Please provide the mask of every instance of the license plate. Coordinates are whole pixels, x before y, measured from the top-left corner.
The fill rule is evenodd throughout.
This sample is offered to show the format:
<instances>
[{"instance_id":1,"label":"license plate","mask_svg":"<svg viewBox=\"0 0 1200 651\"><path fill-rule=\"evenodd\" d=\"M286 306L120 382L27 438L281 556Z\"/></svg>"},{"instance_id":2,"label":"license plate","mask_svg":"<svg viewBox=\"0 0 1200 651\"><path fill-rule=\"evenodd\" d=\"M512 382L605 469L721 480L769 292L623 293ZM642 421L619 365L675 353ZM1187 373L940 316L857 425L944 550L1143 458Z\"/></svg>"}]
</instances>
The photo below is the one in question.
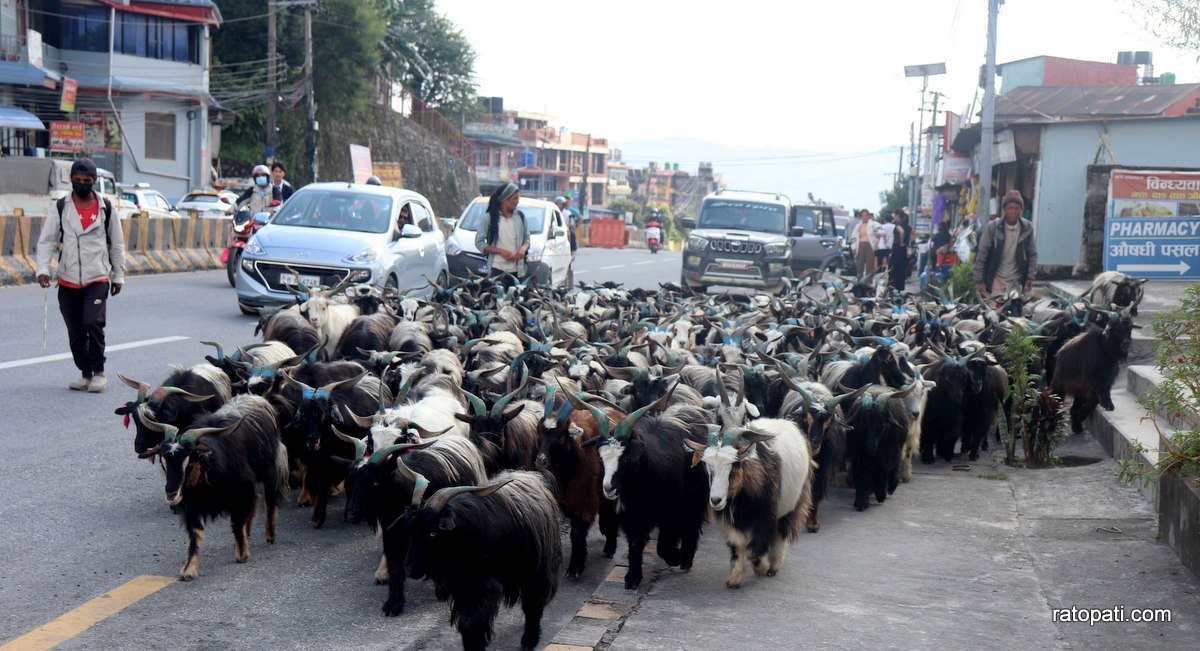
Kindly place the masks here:
<instances>
[{"instance_id":1,"label":"license plate","mask_svg":"<svg viewBox=\"0 0 1200 651\"><path fill-rule=\"evenodd\" d=\"M722 260L718 262L721 268L735 270L744 270L749 269L750 263L746 261L726 260Z\"/></svg>"},{"instance_id":2,"label":"license plate","mask_svg":"<svg viewBox=\"0 0 1200 651\"><path fill-rule=\"evenodd\" d=\"M301 274L298 281L308 287L316 287L322 284L320 276L306 275ZM286 272L281 272L279 276L279 282L283 285L290 285L294 287L298 286L297 280L294 274Z\"/></svg>"}]
</instances>

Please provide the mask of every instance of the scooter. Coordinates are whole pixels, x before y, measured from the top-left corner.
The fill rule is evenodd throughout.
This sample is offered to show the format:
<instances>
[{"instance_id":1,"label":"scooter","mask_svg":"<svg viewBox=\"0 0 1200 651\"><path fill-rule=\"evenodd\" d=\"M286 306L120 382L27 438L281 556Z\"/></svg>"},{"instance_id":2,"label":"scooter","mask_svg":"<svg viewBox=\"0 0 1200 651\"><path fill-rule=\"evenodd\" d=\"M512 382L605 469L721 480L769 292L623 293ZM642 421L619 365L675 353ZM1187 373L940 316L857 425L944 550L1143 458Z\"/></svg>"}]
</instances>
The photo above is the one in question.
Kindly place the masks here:
<instances>
[{"instance_id":1,"label":"scooter","mask_svg":"<svg viewBox=\"0 0 1200 651\"><path fill-rule=\"evenodd\" d=\"M661 247L660 240L660 230L657 226L648 225L647 230L647 246L652 254L656 254Z\"/></svg>"},{"instance_id":2,"label":"scooter","mask_svg":"<svg viewBox=\"0 0 1200 651\"><path fill-rule=\"evenodd\" d=\"M228 281L231 287L236 287L235 281L237 270L244 247L253 234L269 221L271 214L264 212L252 215L249 210L243 209L235 213L231 219L231 235L229 243L222 253L221 262L225 265Z\"/></svg>"}]
</instances>

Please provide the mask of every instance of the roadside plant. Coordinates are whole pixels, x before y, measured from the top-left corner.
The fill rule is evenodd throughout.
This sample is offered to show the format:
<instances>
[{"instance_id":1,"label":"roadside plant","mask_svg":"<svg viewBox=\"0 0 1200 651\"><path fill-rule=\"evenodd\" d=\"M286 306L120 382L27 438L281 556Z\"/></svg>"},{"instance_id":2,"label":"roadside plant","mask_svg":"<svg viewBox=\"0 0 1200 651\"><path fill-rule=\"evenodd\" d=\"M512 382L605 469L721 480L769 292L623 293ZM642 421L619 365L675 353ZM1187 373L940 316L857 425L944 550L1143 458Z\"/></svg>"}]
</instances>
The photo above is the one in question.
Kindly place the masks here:
<instances>
[{"instance_id":1,"label":"roadside plant","mask_svg":"<svg viewBox=\"0 0 1200 651\"><path fill-rule=\"evenodd\" d=\"M1138 480L1145 482L1157 480L1169 472L1176 472L1186 476L1200 475L1200 283L1187 288L1184 298L1176 309L1159 317L1153 325L1156 341L1156 367L1162 375L1162 382L1145 393L1138 401L1148 411L1142 420L1149 420L1158 432L1160 453L1158 461L1153 469L1146 468L1134 458L1120 461L1119 477L1128 483ZM1167 436L1163 431L1163 419L1178 430L1173 436ZM1147 449L1140 444L1135 444L1135 452L1142 453Z\"/></svg>"},{"instance_id":2,"label":"roadside plant","mask_svg":"<svg viewBox=\"0 0 1200 651\"><path fill-rule=\"evenodd\" d=\"M950 295L965 303L974 303L977 299L977 286L975 282L973 265L966 263L960 263L952 268L947 285Z\"/></svg>"},{"instance_id":3,"label":"roadside plant","mask_svg":"<svg viewBox=\"0 0 1200 651\"><path fill-rule=\"evenodd\" d=\"M1016 441L1019 437L1023 443L1024 462L1028 467L1043 468L1053 464L1052 452L1061 439L1064 420L1061 398L1040 387L1043 377L1030 371L1031 364L1039 352L1031 337L1017 327L1006 338L1001 355L1002 361L1010 380L1001 405L1000 432L1006 454L1005 463L1013 466L1016 462Z\"/></svg>"}]
</instances>

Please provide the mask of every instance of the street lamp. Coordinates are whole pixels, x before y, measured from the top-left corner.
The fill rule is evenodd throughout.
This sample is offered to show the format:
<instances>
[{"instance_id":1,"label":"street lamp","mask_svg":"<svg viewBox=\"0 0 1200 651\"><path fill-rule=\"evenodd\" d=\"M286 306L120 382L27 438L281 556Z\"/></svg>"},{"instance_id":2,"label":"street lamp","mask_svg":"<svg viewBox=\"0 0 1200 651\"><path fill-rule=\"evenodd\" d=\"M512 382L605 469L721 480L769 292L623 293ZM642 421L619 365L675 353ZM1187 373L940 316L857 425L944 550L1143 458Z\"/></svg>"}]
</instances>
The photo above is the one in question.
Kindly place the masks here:
<instances>
[{"instance_id":1,"label":"street lamp","mask_svg":"<svg viewBox=\"0 0 1200 651\"><path fill-rule=\"evenodd\" d=\"M916 141L913 145L910 152L910 163L912 167L909 177L909 213L915 217L920 204L918 195L920 186L916 183L916 179L920 174L920 153L924 127L923 120L925 100L928 84L928 80L930 76L946 74L945 62L937 63L904 66L905 77L923 77L919 112L918 129L916 135Z\"/></svg>"}]
</instances>

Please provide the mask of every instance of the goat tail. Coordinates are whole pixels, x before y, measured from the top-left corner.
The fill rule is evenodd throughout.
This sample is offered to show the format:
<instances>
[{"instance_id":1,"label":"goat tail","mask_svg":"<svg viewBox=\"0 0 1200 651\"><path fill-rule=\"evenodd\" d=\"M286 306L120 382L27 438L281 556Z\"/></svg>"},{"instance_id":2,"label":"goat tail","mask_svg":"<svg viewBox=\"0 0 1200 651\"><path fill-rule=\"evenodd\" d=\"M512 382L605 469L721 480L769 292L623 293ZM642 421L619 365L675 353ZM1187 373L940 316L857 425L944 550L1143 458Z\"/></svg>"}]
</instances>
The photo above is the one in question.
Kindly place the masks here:
<instances>
[{"instance_id":1,"label":"goat tail","mask_svg":"<svg viewBox=\"0 0 1200 651\"><path fill-rule=\"evenodd\" d=\"M288 480L290 472L288 452L284 444L281 442L278 443L275 465L276 474L275 481L275 490L278 500L283 501L289 496L288 484Z\"/></svg>"},{"instance_id":2,"label":"goat tail","mask_svg":"<svg viewBox=\"0 0 1200 651\"><path fill-rule=\"evenodd\" d=\"M795 541L804 529L810 516L813 503L813 489L814 479L818 465L810 456L807 468L808 472L799 499L795 508L787 517L786 530L781 527L780 533L787 541Z\"/></svg>"}]
</instances>

